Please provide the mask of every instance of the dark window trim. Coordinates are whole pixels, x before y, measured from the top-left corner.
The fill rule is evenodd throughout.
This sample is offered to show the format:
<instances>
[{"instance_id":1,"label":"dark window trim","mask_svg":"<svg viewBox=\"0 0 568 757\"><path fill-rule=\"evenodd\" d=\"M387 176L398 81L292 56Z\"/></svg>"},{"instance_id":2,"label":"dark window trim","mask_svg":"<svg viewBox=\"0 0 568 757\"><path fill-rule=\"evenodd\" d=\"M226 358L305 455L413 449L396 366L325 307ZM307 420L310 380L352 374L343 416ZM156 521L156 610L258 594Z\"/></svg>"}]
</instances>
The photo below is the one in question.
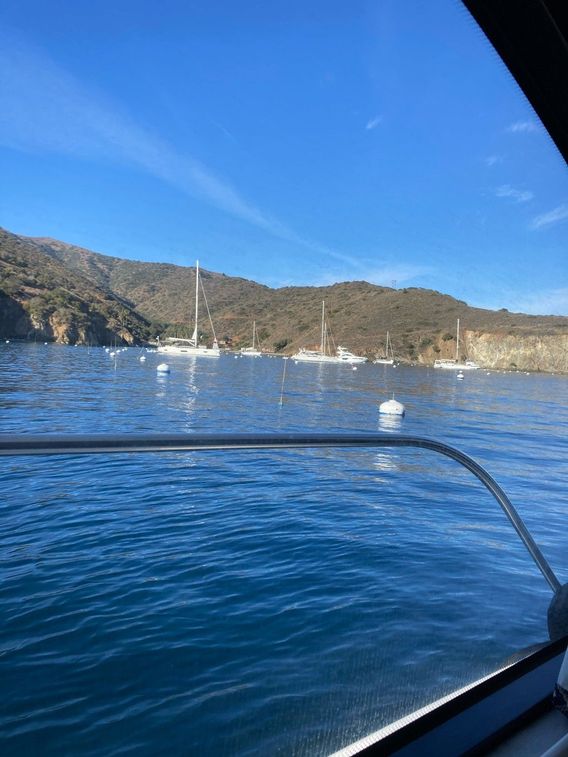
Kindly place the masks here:
<instances>
[{"instance_id":1,"label":"dark window trim","mask_svg":"<svg viewBox=\"0 0 568 757\"><path fill-rule=\"evenodd\" d=\"M565 0L461 0L490 41L538 115L563 157L568 162L568 57L568 6Z\"/></svg>"},{"instance_id":2,"label":"dark window trim","mask_svg":"<svg viewBox=\"0 0 568 757\"><path fill-rule=\"evenodd\" d=\"M366 757L398 753L402 755L447 754L479 754L482 746L499 741L521 722L527 721L549 708L553 689L568 642L567 637L549 644L455 697L381 739L352 753Z\"/></svg>"}]
</instances>

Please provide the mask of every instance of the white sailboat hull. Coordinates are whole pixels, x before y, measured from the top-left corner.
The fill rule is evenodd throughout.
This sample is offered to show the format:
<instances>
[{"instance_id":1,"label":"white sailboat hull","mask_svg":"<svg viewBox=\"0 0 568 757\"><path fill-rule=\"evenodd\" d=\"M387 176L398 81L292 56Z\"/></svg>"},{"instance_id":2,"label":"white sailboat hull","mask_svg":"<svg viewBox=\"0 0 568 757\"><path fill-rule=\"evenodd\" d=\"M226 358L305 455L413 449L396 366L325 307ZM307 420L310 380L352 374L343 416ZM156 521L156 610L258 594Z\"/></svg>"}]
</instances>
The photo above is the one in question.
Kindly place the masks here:
<instances>
[{"instance_id":1,"label":"white sailboat hull","mask_svg":"<svg viewBox=\"0 0 568 757\"><path fill-rule=\"evenodd\" d=\"M342 362L336 357L322 354L315 351L301 350L297 354L292 355L292 359L298 362L319 363L337 363Z\"/></svg>"},{"instance_id":2,"label":"white sailboat hull","mask_svg":"<svg viewBox=\"0 0 568 757\"><path fill-rule=\"evenodd\" d=\"M184 355L190 357L201 357L216 358L220 357L220 349L215 347L211 348L198 346L198 347L171 345L161 345L157 351L161 353L165 353L179 355Z\"/></svg>"},{"instance_id":3,"label":"white sailboat hull","mask_svg":"<svg viewBox=\"0 0 568 757\"><path fill-rule=\"evenodd\" d=\"M480 368L480 366L474 362L467 360L463 362L459 360L460 354L460 320L458 317L456 328L456 355L455 359L438 359L434 361L433 368L438 369L459 371L470 370L476 370Z\"/></svg>"},{"instance_id":4,"label":"white sailboat hull","mask_svg":"<svg viewBox=\"0 0 568 757\"><path fill-rule=\"evenodd\" d=\"M243 348L239 351L241 356L250 357L261 357L262 353L258 350L251 348Z\"/></svg>"},{"instance_id":5,"label":"white sailboat hull","mask_svg":"<svg viewBox=\"0 0 568 757\"><path fill-rule=\"evenodd\" d=\"M212 348L198 344L199 288L200 279L199 276L199 261L196 261L195 288L195 316L193 333L191 339L183 338L169 337L166 344L159 344L157 352L192 357L197 357L218 358L220 353L212 321L206 301L207 310L214 339Z\"/></svg>"},{"instance_id":6,"label":"white sailboat hull","mask_svg":"<svg viewBox=\"0 0 568 757\"><path fill-rule=\"evenodd\" d=\"M382 357L378 357L372 362L375 364L394 365L394 356L392 346L390 339L390 333L388 330L386 336L385 351Z\"/></svg>"},{"instance_id":7,"label":"white sailboat hull","mask_svg":"<svg viewBox=\"0 0 568 757\"><path fill-rule=\"evenodd\" d=\"M253 321L252 342L252 346L248 347L244 347L240 349L240 355L248 357L261 357L262 353L257 349L255 345L256 337L256 323L257 322Z\"/></svg>"},{"instance_id":8,"label":"white sailboat hull","mask_svg":"<svg viewBox=\"0 0 568 757\"><path fill-rule=\"evenodd\" d=\"M475 363L471 361L467 361L463 363L450 360L436 360L433 367L436 369L449 370L459 371L468 370L477 370L481 367Z\"/></svg>"},{"instance_id":9,"label":"white sailboat hull","mask_svg":"<svg viewBox=\"0 0 568 757\"><path fill-rule=\"evenodd\" d=\"M328 355L326 348L326 332L325 309L325 303L322 302L321 346L319 350L310 350L302 348L291 358L298 362L344 364L353 365L367 362L367 358L363 356L359 356L352 353L342 346L337 346L336 355Z\"/></svg>"}]
</instances>

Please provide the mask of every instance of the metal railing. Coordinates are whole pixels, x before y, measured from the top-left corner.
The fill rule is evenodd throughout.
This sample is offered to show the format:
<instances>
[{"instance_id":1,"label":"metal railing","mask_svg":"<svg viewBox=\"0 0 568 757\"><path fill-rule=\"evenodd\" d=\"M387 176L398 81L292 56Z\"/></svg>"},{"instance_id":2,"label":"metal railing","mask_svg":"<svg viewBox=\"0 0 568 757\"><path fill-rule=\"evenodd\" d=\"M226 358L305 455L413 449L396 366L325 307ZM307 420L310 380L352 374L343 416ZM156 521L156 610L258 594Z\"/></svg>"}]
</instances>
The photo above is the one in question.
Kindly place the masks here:
<instances>
[{"instance_id":1,"label":"metal railing","mask_svg":"<svg viewBox=\"0 0 568 757\"><path fill-rule=\"evenodd\" d=\"M110 435L62 435L58 434L30 435L0 434L0 456L39 455L63 455L220 450L303 448L350 448L409 447L430 450L449 457L469 470L485 486L498 502L539 569L555 594L561 588L561 584L535 542L520 516L501 487L485 469L472 458L452 446L429 438L401 435L391 435L352 433L335 434L317 433L246 433L242 434L132 434Z\"/></svg>"}]
</instances>

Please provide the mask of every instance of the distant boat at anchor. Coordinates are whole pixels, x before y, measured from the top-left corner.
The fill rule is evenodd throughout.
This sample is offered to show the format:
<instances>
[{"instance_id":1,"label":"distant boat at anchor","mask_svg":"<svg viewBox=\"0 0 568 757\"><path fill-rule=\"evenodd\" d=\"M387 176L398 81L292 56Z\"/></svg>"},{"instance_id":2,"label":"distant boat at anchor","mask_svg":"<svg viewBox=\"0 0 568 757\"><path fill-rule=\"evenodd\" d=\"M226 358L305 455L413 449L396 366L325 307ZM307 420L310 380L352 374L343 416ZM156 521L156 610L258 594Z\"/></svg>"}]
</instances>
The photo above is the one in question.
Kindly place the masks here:
<instances>
[{"instance_id":1,"label":"distant boat at anchor","mask_svg":"<svg viewBox=\"0 0 568 757\"><path fill-rule=\"evenodd\" d=\"M243 348L240 349L240 356L257 357L262 357L262 352L255 347L256 329L256 323L257 322L253 321L252 346Z\"/></svg>"},{"instance_id":2,"label":"distant boat at anchor","mask_svg":"<svg viewBox=\"0 0 568 757\"><path fill-rule=\"evenodd\" d=\"M440 369L461 371L466 370L476 370L480 368L478 364L472 361L460 362L459 358L460 340L460 321L458 317L457 322L456 345L456 355L455 359L438 359L434 361L434 369Z\"/></svg>"},{"instance_id":3,"label":"distant boat at anchor","mask_svg":"<svg viewBox=\"0 0 568 757\"><path fill-rule=\"evenodd\" d=\"M171 337L166 339L164 344L159 342L157 351L161 353L180 354L192 357L199 357L218 358L220 353L204 290L203 293L211 328L214 338L212 348L199 344L198 328L199 308L200 275L199 272L199 261L196 261L196 277L194 329L191 339Z\"/></svg>"},{"instance_id":4,"label":"distant boat at anchor","mask_svg":"<svg viewBox=\"0 0 568 757\"><path fill-rule=\"evenodd\" d=\"M386 339L385 352L383 357L379 357L372 362L375 364L394 365L394 356L392 347L392 343L390 340L389 330L386 333Z\"/></svg>"},{"instance_id":5,"label":"distant boat at anchor","mask_svg":"<svg viewBox=\"0 0 568 757\"><path fill-rule=\"evenodd\" d=\"M367 358L363 356L358 356L341 346L338 346L335 355L329 353L329 346L328 331L325 316L325 301L322 301L321 341L319 350L309 350L302 347L296 354L292 355L292 359L298 362L323 363L348 364L352 365L366 362Z\"/></svg>"}]
</instances>

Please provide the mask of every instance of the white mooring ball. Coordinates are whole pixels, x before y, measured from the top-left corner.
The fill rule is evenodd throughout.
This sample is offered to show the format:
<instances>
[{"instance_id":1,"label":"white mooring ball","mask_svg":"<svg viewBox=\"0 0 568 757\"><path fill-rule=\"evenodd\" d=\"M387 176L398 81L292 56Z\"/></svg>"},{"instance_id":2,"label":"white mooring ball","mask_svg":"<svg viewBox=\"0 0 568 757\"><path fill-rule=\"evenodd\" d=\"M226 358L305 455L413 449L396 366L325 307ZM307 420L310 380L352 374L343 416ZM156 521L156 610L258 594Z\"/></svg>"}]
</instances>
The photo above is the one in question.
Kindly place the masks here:
<instances>
[{"instance_id":1,"label":"white mooring ball","mask_svg":"<svg viewBox=\"0 0 568 757\"><path fill-rule=\"evenodd\" d=\"M379 409L379 413L384 414L402 416L405 414L405 406L393 398L380 404Z\"/></svg>"}]
</instances>

